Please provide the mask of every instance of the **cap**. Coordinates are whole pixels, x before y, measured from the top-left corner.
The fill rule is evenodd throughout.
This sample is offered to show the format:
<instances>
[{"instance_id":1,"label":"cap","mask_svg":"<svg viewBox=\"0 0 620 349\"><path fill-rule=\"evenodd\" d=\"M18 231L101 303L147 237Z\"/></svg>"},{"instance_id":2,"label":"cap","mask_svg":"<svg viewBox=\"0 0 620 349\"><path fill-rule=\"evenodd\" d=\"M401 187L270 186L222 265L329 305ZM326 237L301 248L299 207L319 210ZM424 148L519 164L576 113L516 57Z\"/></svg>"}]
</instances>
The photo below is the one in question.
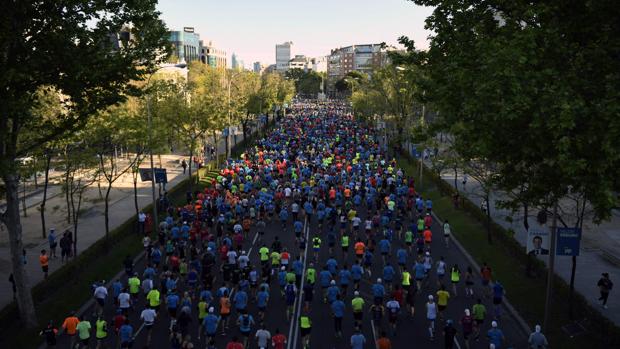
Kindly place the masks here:
<instances>
[{"instance_id":1,"label":"cap","mask_svg":"<svg viewBox=\"0 0 620 349\"><path fill-rule=\"evenodd\" d=\"M244 255L246 254L246 251L242 251L241 254Z\"/></svg>"},{"instance_id":2,"label":"cap","mask_svg":"<svg viewBox=\"0 0 620 349\"><path fill-rule=\"evenodd\" d=\"M380 278L378 278L377 281L377 283L382 283L382 279Z\"/></svg>"},{"instance_id":3,"label":"cap","mask_svg":"<svg viewBox=\"0 0 620 349\"><path fill-rule=\"evenodd\" d=\"M465 309L465 311L464 311L466 316L470 316L470 310L469 309Z\"/></svg>"},{"instance_id":4,"label":"cap","mask_svg":"<svg viewBox=\"0 0 620 349\"><path fill-rule=\"evenodd\" d=\"M337 284L336 283L336 281L335 280L331 280L330 284L333 285Z\"/></svg>"},{"instance_id":5,"label":"cap","mask_svg":"<svg viewBox=\"0 0 620 349\"><path fill-rule=\"evenodd\" d=\"M359 296L359 291L354 291L354 295L357 296Z\"/></svg>"},{"instance_id":6,"label":"cap","mask_svg":"<svg viewBox=\"0 0 620 349\"><path fill-rule=\"evenodd\" d=\"M283 265L281 268L282 271L285 271L286 269L285 265L284 267Z\"/></svg>"},{"instance_id":7,"label":"cap","mask_svg":"<svg viewBox=\"0 0 620 349\"><path fill-rule=\"evenodd\" d=\"M214 307L209 307L208 311L210 312L208 313L213 313L214 311Z\"/></svg>"},{"instance_id":8,"label":"cap","mask_svg":"<svg viewBox=\"0 0 620 349\"><path fill-rule=\"evenodd\" d=\"M495 321L491 321L493 322L491 324L493 328L496 328L498 325L499 324Z\"/></svg>"},{"instance_id":9,"label":"cap","mask_svg":"<svg viewBox=\"0 0 620 349\"><path fill-rule=\"evenodd\" d=\"M425 254L426 256L430 256L430 252L427 251Z\"/></svg>"},{"instance_id":10,"label":"cap","mask_svg":"<svg viewBox=\"0 0 620 349\"><path fill-rule=\"evenodd\" d=\"M429 295L428 298L429 301L432 301L434 299L433 296L434 295Z\"/></svg>"},{"instance_id":11,"label":"cap","mask_svg":"<svg viewBox=\"0 0 620 349\"><path fill-rule=\"evenodd\" d=\"M449 319L446 321L447 325L452 325L453 321Z\"/></svg>"}]
</instances>

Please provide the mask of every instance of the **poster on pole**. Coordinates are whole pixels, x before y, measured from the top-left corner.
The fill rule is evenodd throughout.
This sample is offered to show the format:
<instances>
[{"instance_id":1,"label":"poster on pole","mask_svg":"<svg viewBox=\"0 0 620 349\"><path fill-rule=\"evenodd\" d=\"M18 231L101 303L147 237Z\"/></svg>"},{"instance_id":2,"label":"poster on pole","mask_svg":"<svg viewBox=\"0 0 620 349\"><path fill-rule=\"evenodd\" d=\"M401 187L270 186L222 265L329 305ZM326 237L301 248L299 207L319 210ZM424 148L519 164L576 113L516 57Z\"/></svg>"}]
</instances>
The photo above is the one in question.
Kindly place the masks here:
<instances>
[{"instance_id":1,"label":"poster on pole","mask_svg":"<svg viewBox=\"0 0 620 349\"><path fill-rule=\"evenodd\" d=\"M556 255L561 256L578 256L579 254L581 234L582 232L580 228L557 228Z\"/></svg>"},{"instance_id":2,"label":"poster on pole","mask_svg":"<svg viewBox=\"0 0 620 349\"><path fill-rule=\"evenodd\" d=\"M549 255L550 235L548 231L528 231L526 252L530 255L538 256L539 255Z\"/></svg>"},{"instance_id":3,"label":"poster on pole","mask_svg":"<svg viewBox=\"0 0 620 349\"><path fill-rule=\"evenodd\" d=\"M158 183L167 183L167 173L165 168L156 168L154 169L155 175L155 182ZM149 168L141 168L140 167L139 172L141 179L141 181L145 182L146 181L152 181L152 177L153 171Z\"/></svg>"}]
</instances>

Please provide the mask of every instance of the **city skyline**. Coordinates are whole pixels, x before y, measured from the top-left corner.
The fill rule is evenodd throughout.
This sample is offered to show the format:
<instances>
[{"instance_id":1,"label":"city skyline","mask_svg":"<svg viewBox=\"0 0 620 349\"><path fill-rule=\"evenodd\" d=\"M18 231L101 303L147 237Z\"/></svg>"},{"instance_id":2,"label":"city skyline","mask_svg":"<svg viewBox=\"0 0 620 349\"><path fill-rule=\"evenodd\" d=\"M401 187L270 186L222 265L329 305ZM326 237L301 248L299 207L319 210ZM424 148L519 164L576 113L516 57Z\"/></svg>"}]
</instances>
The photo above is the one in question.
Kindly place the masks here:
<instances>
[{"instance_id":1,"label":"city skyline","mask_svg":"<svg viewBox=\"0 0 620 349\"><path fill-rule=\"evenodd\" d=\"M424 29L424 19L432 12L432 8L424 8L404 0L389 0L377 1L363 0L315 1L309 6L304 2L285 0L267 0L259 3L247 1L228 2L189 0L161 0L158 5L158 10L162 12L161 16L170 30L180 30L184 27L194 27L203 40L210 41L228 52L229 56L234 52L248 64L258 61L267 65L275 63L275 45L291 40L295 45L294 54L301 54L312 57L329 55L331 49L357 44L385 43L397 46L397 38L403 34L415 40L417 48L427 48L427 38L430 32ZM347 12L351 16L342 16Z\"/></svg>"}]
</instances>

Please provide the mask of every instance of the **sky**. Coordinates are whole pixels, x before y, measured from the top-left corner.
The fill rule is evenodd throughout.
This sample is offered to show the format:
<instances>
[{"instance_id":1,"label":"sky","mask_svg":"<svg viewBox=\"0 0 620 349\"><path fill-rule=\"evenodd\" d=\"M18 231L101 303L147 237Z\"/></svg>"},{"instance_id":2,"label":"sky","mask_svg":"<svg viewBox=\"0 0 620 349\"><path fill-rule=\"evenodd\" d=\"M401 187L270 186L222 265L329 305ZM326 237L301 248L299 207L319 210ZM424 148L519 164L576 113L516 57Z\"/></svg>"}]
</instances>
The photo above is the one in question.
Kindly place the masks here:
<instances>
[{"instance_id":1,"label":"sky","mask_svg":"<svg viewBox=\"0 0 620 349\"><path fill-rule=\"evenodd\" d=\"M222 0L159 0L158 9L169 30L181 30L185 27L194 27L204 42L212 41L216 47L226 50L229 58L234 53L243 60L247 68L251 68L253 62L259 61L267 65L275 63L275 44L292 41L294 45L293 54L301 54L312 57L329 55L331 49L357 44L382 43L397 45L397 38L403 34L416 41L416 47L420 49L428 48L427 38L431 33L424 29L424 20L432 13L432 8L418 6L407 0Z\"/></svg>"}]
</instances>

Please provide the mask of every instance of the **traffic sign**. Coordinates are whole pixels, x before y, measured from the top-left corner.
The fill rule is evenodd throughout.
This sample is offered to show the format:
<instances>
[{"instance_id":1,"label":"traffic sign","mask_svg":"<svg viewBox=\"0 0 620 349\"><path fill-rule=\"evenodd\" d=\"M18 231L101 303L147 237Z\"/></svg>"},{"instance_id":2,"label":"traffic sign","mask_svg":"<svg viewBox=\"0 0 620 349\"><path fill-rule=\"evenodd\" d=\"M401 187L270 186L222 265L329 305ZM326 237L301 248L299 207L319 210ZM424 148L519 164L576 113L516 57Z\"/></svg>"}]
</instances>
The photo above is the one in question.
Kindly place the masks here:
<instances>
[{"instance_id":1,"label":"traffic sign","mask_svg":"<svg viewBox=\"0 0 620 349\"><path fill-rule=\"evenodd\" d=\"M579 256L581 234L582 232L580 228L557 228L556 255L561 256Z\"/></svg>"}]
</instances>

